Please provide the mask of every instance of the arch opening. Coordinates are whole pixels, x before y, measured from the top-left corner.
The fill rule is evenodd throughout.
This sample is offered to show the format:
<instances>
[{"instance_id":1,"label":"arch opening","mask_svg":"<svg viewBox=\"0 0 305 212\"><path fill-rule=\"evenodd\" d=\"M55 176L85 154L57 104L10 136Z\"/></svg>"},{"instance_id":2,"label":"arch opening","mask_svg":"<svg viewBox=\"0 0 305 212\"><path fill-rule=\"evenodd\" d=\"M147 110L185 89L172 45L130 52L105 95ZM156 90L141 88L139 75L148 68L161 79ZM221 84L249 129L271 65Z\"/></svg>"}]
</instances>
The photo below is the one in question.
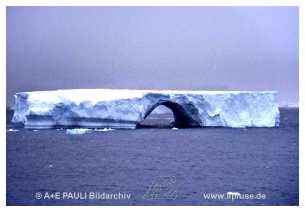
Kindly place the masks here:
<instances>
[{"instance_id":1,"label":"arch opening","mask_svg":"<svg viewBox=\"0 0 305 212\"><path fill-rule=\"evenodd\" d=\"M200 126L199 122L198 121L194 119L194 110L190 110L190 111L184 108L184 107L177 103L169 101L159 101L158 103L154 105L148 110L144 116L144 120L140 123L139 122L139 127L147 127L148 124L150 128L151 127L164 127L168 128L175 127L196 127ZM155 109L160 107L167 108L167 113L160 115L162 114L156 114L152 112L156 110ZM152 119L156 119L153 123ZM159 124L162 123L163 121L163 124Z\"/></svg>"},{"instance_id":2,"label":"arch opening","mask_svg":"<svg viewBox=\"0 0 305 212\"><path fill-rule=\"evenodd\" d=\"M142 121L138 124L138 128L171 128L175 125L173 125L174 121L174 116L172 110L169 109L169 108L162 105L158 105L158 106L154 108L151 112L146 114L144 120Z\"/></svg>"}]
</instances>

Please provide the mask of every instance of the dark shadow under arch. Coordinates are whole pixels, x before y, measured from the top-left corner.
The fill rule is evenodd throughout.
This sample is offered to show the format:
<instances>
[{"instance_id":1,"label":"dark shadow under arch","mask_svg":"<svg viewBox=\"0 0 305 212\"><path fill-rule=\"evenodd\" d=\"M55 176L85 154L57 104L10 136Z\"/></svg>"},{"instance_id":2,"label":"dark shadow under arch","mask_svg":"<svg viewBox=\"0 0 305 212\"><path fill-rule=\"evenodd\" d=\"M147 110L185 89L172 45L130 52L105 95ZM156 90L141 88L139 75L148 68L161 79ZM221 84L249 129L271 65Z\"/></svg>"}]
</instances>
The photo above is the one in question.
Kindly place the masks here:
<instances>
[{"instance_id":1,"label":"dark shadow under arch","mask_svg":"<svg viewBox=\"0 0 305 212\"><path fill-rule=\"evenodd\" d=\"M172 111L174 117L174 121L172 124L172 126L179 127L196 127L200 126L200 123L193 117L196 117L197 110L191 107L193 107L193 105L188 105L188 108L190 109L186 109L181 105L177 103L165 100L162 100L155 104L147 111L146 112L144 116L144 119L151 114L154 109L161 105L165 106L166 107Z\"/></svg>"}]
</instances>

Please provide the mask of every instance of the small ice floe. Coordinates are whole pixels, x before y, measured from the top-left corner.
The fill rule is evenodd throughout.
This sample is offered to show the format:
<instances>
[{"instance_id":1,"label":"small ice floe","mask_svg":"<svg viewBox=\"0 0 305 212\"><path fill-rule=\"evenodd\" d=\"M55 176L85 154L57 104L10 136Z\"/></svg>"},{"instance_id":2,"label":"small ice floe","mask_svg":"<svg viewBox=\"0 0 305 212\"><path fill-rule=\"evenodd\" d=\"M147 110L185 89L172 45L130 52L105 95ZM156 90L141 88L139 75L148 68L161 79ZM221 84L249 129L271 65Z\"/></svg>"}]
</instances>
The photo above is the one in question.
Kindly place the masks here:
<instances>
[{"instance_id":1,"label":"small ice floe","mask_svg":"<svg viewBox=\"0 0 305 212\"><path fill-rule=\"evenodd\" d=\"M39 130L34 129L36 130L33 130L33 132L37 132Z\"/></svg>"},{"instance_id":2,"label":"small ice floe","mask_svg":"<svg viewBox=\"0 0 305 212\"><path fill-rule=\"evenodd\" d=\"M174 127L173 126L172 130L178 130L178 128Z\"/></svg>"},{"instance_id":3,"label":"small ice floe","mask_svg":"<svg viewBox=\"0 0 305 212\"><path fill-rule=\"evenodd\" d=\"M53 168L53 166L54 165L50 164L49 163L48 168Z\"/></svg>"},{"instance_id":4,"label":"small ice floe","mask_svg":"<svg viewBox=\"0 0 305 212\"><path fill-rule=\"evenodd\" d=\"M109 128L105 128L103 129L96 129L93 131L99 131L104 132L109 131L113 131L115 129Z\"/></svg>"},{"instance_id":5,"label":"small ice floe","mask_svg":"<svg viewBox=\"0 0 305 212\"><path fill-rule=\"evenodd\" d=\"M14 129L10 129L6 131L10 132L18 132L20 130Z\"/></svg>"},{"instance_id":6,"label":"small ice floe","mask_svg":"<svg viewBox=\"0 0 305 212\"><path fill-rule=\"evenodd\" d=\"M92 131L90 130L92 129L82 128L76 128L74 129L68 129L66 130L66 134L84 134Z\"/></svg>"}]
</instances>

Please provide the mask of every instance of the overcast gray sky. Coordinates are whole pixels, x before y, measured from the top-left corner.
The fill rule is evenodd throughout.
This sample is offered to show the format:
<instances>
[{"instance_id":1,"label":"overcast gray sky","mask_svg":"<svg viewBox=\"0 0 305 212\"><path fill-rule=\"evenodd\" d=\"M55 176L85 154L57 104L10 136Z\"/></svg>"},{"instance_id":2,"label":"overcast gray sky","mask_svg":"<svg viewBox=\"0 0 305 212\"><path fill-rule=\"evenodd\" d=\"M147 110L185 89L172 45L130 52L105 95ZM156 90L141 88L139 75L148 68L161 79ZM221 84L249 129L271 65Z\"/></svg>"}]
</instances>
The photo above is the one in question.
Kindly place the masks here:
<instances>
[{"instance_id":1,"label":"overcast gray sky","mask_svg":"<svg viewBox=\"0 0 305 212\"><path fill-rule=\"evenodd\" d=\"M284 103L288 102L293 103L298 102L298 7L7 7L7 105L13 105L13 93L25 91L81 88L118 88L141 89L231 90L279 90L279 102Z\"/></svg>"}]
</instances>

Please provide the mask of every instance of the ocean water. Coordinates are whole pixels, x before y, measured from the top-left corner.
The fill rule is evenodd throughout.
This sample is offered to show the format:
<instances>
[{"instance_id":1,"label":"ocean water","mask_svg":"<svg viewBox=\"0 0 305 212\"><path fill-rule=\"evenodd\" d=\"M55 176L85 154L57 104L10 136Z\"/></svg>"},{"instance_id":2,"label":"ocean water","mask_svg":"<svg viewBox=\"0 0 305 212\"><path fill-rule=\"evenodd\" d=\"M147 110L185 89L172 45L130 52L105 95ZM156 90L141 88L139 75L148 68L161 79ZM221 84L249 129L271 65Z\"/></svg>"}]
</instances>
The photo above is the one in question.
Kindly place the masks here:
<instances>
[{"instance_id":1,"label":"ocean water","mask_svg":"<svg viewBox=\"0 0 305 212\"><path fill-rule=\"evenodd\" d=\"M281 109L281 126L277 128L248 128L242 129L220 128L194 128L173 130L169 125L172 115L153 115L146 120L142 128L134 130L91 131L85 134L77 135L67 134L65 129L39 130L27 130L11 124L10 119L13 112L7 111L6 155L7 177L6 197L7 205L299 205L299 164L298 134L299 128L298 109ZM237 192L241 194L240 198L235 198L228 196L228 192Z\"/></svg>"}]
</instances>

